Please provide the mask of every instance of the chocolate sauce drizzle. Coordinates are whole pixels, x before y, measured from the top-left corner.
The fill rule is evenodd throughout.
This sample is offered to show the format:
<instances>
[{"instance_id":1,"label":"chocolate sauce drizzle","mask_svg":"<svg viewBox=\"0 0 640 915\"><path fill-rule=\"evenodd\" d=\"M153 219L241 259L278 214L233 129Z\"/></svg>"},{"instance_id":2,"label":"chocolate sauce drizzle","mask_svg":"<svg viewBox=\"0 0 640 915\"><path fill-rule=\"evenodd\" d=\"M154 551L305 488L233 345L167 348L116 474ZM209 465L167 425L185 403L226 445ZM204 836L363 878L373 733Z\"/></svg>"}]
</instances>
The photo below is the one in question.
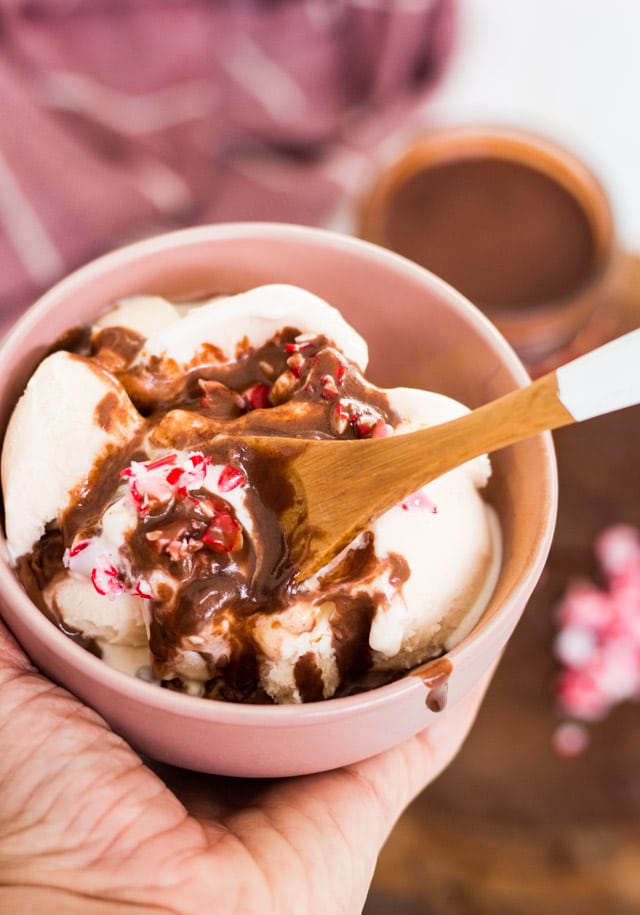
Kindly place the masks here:
<instances>
[{"instance_id":1,"label":"chocolate sauce drizzle","mask_svg":"<svg viewBox=\"0 0 640 915\"><path fill-rule=\"evenodd\" d=\"M433 712L442 712L446 706L448 697L448 685L453 666L450 659L446 657L440 657L431 660L411 673L421 679L427 690L425 701L426 706Z\"/></svg>"},{"instance_id":2,"label":"chocolate sauce drizzle","mask_svg":"<svg viewBox=\"0 0 640 915\"><path fill-rule=\"evenodd\" d=\"M136 574L147 575L160 568L177 587L161 589L149 603L151 650L155 675L172 688L181 689L181 674L175 675L185 651L196 651L209 670L204 694L233 701L269 701L260 686L260 655L255 632L257 616L279 612L294 604L301 587L292 583L295 571L278 518L294 504L295 496L283 460L249 451L242 443L243 434L282 435L298 438L359 438L370 434L377 421L396 426L399 420L384 393L366 383L359 371L323 336L300 338L298 329L287 326L261 347L240 346L234 362L226 363L215 346L204 346L186 370L160 358L137 359L145 339L128 329L111 327L92 335L78 331L65 341L71 351L101 366L117 378L146 422L139 436L96 466L62 518L19 564L19 573L30 593L50 616L39 593L60 573L63 550L79 535L90 536L99 531L104 510L122 493L121 471L133 460L141 461L173 449L202 451L215 463L240 468L246 477L246 506L253 522L253 532L238 549L223 552L202 548L207 492L194 492L189 499L173 499L143 514L125 546ZM330 624L340 681L336 695L346 695L398 677L398 672L373 672L369 633L374 613L388 598L371 590L371 583L381 572L381 561L398 590L410 574L404 558L392 555L382 561L375 555L373 534L369 533L318 584L312 600L334 604ZM323 699L323 676L311 651L298 659L293 673L302 701ZM159 539L169 537L194 546L174 555L157 548ZM207 646L215 632L223 633L229 650L216 658ZM95 419L107 429L113 405L104 399Z\"/></svg>"}]
</instances>

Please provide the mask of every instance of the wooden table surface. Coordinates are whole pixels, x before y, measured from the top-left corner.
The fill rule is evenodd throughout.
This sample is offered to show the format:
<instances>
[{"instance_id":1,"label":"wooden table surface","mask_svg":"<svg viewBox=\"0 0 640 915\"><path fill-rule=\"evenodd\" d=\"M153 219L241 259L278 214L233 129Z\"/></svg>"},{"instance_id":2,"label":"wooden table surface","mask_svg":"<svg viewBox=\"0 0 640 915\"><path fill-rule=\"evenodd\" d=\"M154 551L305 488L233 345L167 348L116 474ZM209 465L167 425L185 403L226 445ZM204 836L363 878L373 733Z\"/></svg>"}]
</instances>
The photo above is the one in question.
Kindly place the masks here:
<instances>
[{"instance_id":1,"label":"wooden table surface","mask_svg":"<svg viewBox=\"0 0 640 915\"><path fill-rule=\"evenodd\" d=\"M448 770L409 807L382 852L364 915L640 915L640 704L627 703L590 729L590 745L581 756L569 760L557 757L550 742L559 720L553 703L553 610L570 577L594 573L593 536L609 523L625 522L640 525L640 406L554 433L560 476L560 501L557 528L546 570L505 653L474 728L461 753ZM640 325L640 293L620 303L620 331ZM640 267L635 263L636 281L632 288L640 290Z\"/></svg>"}]
</instances>

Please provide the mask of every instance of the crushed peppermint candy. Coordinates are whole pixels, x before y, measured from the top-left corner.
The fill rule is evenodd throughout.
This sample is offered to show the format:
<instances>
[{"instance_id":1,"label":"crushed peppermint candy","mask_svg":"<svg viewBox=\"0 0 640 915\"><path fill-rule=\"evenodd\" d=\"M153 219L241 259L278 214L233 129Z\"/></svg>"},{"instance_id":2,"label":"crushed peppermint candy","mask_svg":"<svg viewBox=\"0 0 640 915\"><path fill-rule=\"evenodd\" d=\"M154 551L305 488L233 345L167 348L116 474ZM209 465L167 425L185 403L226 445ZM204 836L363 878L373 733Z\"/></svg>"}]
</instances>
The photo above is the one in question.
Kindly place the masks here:
<instances>
[{"instance_id":1,"label":"crushed peppermint candy","mask_svg":"<svg viewBox=\"0 0 640 915\"><path fill-rule=\"evenodd\" d=\"M575 723L595 722L606 716L614 706L624 701L640 699L640 531L629 525L615 525L605 529L596 539L594 548L603 579L603 588L584 580L577 580L570 583L556 611L557 633L554 642L554 654L562 666L556 685L556 699L560 711ZM554 746L561 755L575 755L583 750L587 743L586 733L566 732L566 723L561 725L554 737Z\"/></svg>"},{"instance_id":2,"label":"crushed peppermint candy","mask_svg":"<svg viewBox=\"0 0 640 915\"><path fill-rule=\"evenodd\" d=\"M78 577L89 578L97 593L111 600L122 594L140 594L137 589L137 582L128 587L129 579L114 557L110 548L100 537L88 538L78 534L73 542L64 552L62 561L65 568Z\"/></svg>"},{"instance_id":3,"label":"crushed peppermint candy","mask_svg":"<svg viewBox=\"0 0 640 915\"><path fill-rule=\"evenodd\" d=\"M146 535L160 553L165 552L176 562L204 548L221 553L237 551L243 547L243 530L227 502L212 492L209 496L197 491L206 488L207 475L210 469L209 488L225 494L245 485L247 480L243 469L230 464L212 467L211 458L200 452L177 453L172 452L160 458L147 461L133 461L119 474L127 481L137 514L151 518L150 511L171 501L188 500L191 508L186 519L178 523L150 530ZM129 562L109 537L99 534L94 537L78 536L64 554L63 565L73 573L89 578L97 593L111 600L122 594L134 595L146 600L155 599L154 590L150 582L132 573Z\"/></svg>"},{"instance_id":4,"label":"crushed peppermint candy","mask_svg":"<svg viewBox=\"0 0 640 915\"><path fill-rule=\"evenodd\" d=\"M153 599L154 595L150 583L141 577L130 584L123 569L119 567L111 555L101 552L95 555L95 551L99 541L83 539L78 541L65 551L63 562L64 566L72 572L82 573L89 561L88 576L97 593L112 600L123 594L135 595L144 599Z\"/></svg>"},{"instance_id":5,"label":"crushed peppermint candy","mask_svg":"<svg viewBox=\"0 0 640 915\"><path fill-rule=\"evenodd\" d=\"M272 406L271 395L271 390L268 384L264 383L258 383L246 390L243 395L248 409L265 409Z\"/></svg>"},{"instance_id":6,"label":"crushed peppermint candy","mask_svg":"<svg viewBox=\"0 0 640 915\"><path fill-rule=\"evenodd\" d=\"M200 452L190 452L184 459L174 452L155 460L140 462L132 461L129 466L121 471L121 476L128 480L130 491L139 513L144 514L152 504L166 502L173 498L184 498L193 490L201 487L204 482L211 459Z\"/></svg>"},{"instance_id":7,"label":"crushed peppermint candy","mask_svg":"<svg viewBox=\"0 0 640 915\"><path fill-rule=\"evenodd\" d=\"M246 483L246 478L244 473L241 469L231 465L225 465L220 473L218 480L218 490L224 493L228 492Z\"/></svg>"},{"instance_id":8,"label":"crushed peppermint candy","mask_svg":"<svg viewBox=\"0 0 640 915\"><path fill-rule=\"evenodd\" d=\"M587 748L589 738L587 730L583 724L576 722L563 722L556 729L553 735L552 744L554 750L560 757L570 758L578 756Z\"/></svg>"},{"instance_id":9,"label":"crushed peppermint candy","mask_svg":"<svg viewBox=\"0 0 640 915\"><path fill-rule=\"evenodd\" d=\"M405 511L409 511L413 509L419 509L424 510L433 514L437 514L438 510L436 504L427 494L422 488L415 492L404 500L401 504L401 508Z\"/></svg>"},{"instance_id":10,"label":"crushed peppermint candy","mask_svg":"<svg viewBox=\"0 0 640 915\"><path fill-rule=\"evenodd\" d=\"M125 589L120 573L106 555L102 554L97 559L96 563L91 572L91 581L96 591L112 600L119 594L124 593Z\"/></svg>"}]
</instances>

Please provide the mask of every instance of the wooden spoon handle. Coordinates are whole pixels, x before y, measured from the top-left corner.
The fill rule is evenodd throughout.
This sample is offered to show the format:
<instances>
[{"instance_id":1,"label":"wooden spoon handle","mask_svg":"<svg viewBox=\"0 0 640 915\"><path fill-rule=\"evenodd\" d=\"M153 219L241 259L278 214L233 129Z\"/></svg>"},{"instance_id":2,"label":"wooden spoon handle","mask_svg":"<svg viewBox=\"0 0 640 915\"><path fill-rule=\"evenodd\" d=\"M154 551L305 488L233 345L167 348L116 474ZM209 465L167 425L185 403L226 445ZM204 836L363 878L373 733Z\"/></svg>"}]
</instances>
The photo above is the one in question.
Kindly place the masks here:
<instances>
[{"instance_id":1,"label":"wooden spoon handle","mask_svg":"<svg viewBox=\"0 0 640 915\"><path fill-rule=\"evenodd\" d=\"M371 447L372 466L365 469L374 476L373 484L383 489L383 479L387 480L386 499L393 504L437 477L479 455L493 452L537 433L557 428L574 422L575 418L559 398L556 372L551 372L527 386L509 393L458 418L405 435L381 440ZM389 491L389 473L392 456L397 468L398 490L393 496ZM369 457L361 449L360 460Z\"/></svg>"},{"instance_id":2,"label":"wooden spoon handle","mask_svg":"<svg viewBox=\"0 0 640 915\"><path fill-rule=\"evenodd\" d=\"M626 334L542 377L528 386L516 390L457 419L398 438L392 437L372 443L370 459L363 449L359 454L361 473L370 473L372 486L379 486L389 504L404 498L411 487L416 489L443 473L485 452L490 453L542 431L550 430L640 402L640 329ZM398 488L395 494L389 488L389 470L394 463L397 469Z\"/></svg>"},{"instance_id":3,"label":"wooden spoon handle","mask_svg":"<svg viewBox=\"0 0 640 915\"><path fill-rule=\"evenodd\" d=\"M536 434L640 402L640 328L587 354L531 383L456 419L409 433L360 441L328 441L245 437L245 445L280 453L280 459L288 463L291 480L295 480L297 499L282 522L299 565L298 580L303 580L323 566L374 519L435 478L486 452L490 453Z\"/></svg>"}]
</instances>

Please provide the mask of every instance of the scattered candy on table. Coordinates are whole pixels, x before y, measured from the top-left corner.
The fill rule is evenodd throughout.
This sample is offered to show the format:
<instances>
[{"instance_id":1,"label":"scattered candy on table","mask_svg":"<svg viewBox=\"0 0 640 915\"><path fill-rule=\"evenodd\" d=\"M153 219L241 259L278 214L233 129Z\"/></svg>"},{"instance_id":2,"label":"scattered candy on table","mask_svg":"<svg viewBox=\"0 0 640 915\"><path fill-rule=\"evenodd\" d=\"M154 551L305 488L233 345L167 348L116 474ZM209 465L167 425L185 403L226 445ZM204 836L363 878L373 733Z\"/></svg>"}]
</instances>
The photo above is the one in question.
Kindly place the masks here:
<instances>
[{"instance_id":1,"label":"scattered candy on table","mask_svg":"<svg viewBox=\"0 0 640 915\"><path fill-rule=\"evenodd\" d=\"M553 739L554 750L564 756L575 756L584 750L588 742L587 724L603 719L614 706L626 700L640 699L640 532L633 526L620 524L608 527L596 538L594 549L602 577L601 588L586 580L575 580L570 583L556 611L557 633L554 642L554 654L562 666L556 684L556 699L560 712L569 719L558 726Z\"/></svg>"}]
</instances>

